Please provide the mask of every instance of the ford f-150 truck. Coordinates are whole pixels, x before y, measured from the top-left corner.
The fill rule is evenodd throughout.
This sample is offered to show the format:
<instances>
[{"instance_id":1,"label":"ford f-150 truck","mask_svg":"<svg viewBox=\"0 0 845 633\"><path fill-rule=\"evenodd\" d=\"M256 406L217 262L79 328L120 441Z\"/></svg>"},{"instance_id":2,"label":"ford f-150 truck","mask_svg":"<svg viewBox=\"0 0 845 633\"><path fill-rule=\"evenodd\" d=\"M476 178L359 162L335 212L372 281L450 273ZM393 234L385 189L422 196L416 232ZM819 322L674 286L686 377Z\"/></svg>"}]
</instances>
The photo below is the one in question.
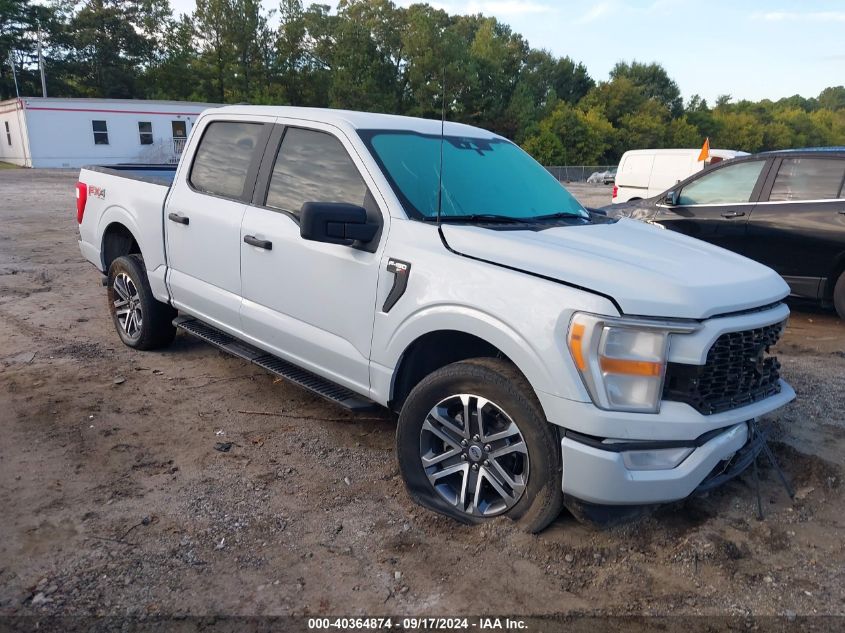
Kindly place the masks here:
<instances>
[{"instance_id":1,"label":"ford f-150 truck","mask_svg":"<svg viewBox=\"0 0 845 633\"><path fill-rule=\"evenodd\" d=\"M81 251L107 278L108 307L123 343L142 351L167 346L178 328L353 410L382 406L398 413L396 447L401 474L415 501L468 524L505 514L531 532L545 528L565 505L581 518L594 519L688 497L743 471L762 447L753 421L795 398L771 352L788 318L786 283L769 268L704 242L628 219L614 221L588 211L522 149L496 134L462 124L368 113L288 107L231 106L207 111L199 117L177 167L90 167L82 169L76 195Z\"/></svg>"}]
</instances>

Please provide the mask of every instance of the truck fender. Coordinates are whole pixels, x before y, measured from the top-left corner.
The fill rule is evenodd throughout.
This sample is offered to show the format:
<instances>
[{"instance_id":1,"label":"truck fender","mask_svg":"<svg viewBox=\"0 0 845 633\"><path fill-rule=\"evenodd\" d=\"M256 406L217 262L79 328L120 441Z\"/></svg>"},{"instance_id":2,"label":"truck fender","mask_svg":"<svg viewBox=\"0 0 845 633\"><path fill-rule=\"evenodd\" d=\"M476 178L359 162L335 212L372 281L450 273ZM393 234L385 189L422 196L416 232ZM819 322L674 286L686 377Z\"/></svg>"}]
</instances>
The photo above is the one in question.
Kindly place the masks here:
<instances>
[{"instance_id":1,"label":"truck fender","mask_svg":"<svg viewBox=\"0 0 845 633\"><path fill-rule=\"evenodd\" d=\"M424 335L439 331L452 331L465 333L481 339L496 348L516 365L526 378L536 392L556 393L561 385L554 385L551 373L542 361L542 354L527 340L512 328L494 316L477 309L465 306L438 305L426 307L407 316L395 330L385 347L384 354L378 362L392 370L390 390L392 394L393 382L404 353L414 342Z\"/></svg>"}]
</instances>

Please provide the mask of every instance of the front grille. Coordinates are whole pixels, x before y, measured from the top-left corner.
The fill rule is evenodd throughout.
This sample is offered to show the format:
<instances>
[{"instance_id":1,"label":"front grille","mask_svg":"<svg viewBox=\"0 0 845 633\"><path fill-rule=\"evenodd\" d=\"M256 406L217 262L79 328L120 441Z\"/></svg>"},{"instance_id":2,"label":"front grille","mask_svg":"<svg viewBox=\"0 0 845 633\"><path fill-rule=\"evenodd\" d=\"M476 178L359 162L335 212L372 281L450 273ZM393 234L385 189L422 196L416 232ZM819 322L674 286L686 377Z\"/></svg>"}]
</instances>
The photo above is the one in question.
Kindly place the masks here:
<instances>
[{"instance_id":1,"label":"front grille","mask_svg":"<svg viewBox=\"0 0 845 633\"><path fill-rule=\"evenodd\" d=\"M777 342L783 329L783 323L738 332L725 333L717 339L708 352L706 362L704 366L675 363L668 363L662 399L687 403L705 416L744 406L759 401L780 392L779 375L780 364L776 357L767 355L771 346Z\"/></svg>"}]
</instances>

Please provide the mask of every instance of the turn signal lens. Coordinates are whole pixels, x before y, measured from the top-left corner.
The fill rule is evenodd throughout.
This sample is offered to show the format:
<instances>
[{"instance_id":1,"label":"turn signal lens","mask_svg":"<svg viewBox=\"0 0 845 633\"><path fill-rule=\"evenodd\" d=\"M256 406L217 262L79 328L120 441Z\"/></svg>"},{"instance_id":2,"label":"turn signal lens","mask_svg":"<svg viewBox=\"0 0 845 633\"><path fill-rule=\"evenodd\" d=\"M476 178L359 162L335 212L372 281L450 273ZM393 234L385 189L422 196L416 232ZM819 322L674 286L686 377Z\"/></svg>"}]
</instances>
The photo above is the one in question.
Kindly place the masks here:
<instances>
[{"instance_id":1,"label":"turn signal lens","mask_svg":"<svg viewBox=\"0 0 845 633\"><path fill-rule=\"evenodd\" d=\"M600 359L600 368L605 373L650 377L657 377L661 375L663 370L663 364L657 362L629 360L610 358L603 356Z\"/></svg>"},{"instance_id":2,"label":"turn signal lens","mask_svg":"<svg viewBox=\"0 0 845 633\"><path fill-rule=\"evenodd\" d=\"M583 354L583 338L585 327L583 324L578 323L574 323L570 329L568 342L570 351L577 368L583 372L586 368L586 363Z\"/></svg>"}]
</instances>

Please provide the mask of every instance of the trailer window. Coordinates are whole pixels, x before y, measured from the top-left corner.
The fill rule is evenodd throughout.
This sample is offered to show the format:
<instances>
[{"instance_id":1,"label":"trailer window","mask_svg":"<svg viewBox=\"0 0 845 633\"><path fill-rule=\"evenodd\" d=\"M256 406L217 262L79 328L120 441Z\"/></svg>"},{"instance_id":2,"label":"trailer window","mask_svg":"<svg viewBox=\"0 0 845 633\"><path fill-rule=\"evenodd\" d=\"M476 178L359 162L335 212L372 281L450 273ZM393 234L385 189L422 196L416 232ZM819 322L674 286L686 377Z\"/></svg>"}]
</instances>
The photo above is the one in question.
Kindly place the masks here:
<instances>
[{"instance_id":1,"label":"trailer window","mask_svg":"<svg viewBox=\"0 0 845 633\"><path fill-rule=\"evenodd\" d=\"M107 122L103 120L92 120L92 126L95 145L108 145L109 141L107 125Z\"/></svg>"},{"instance_id":2,"label":"trailer window","mask_svg":"<svg viewBox=\"0 0 845 633\"><path fill-rule=\"evenodd\" d=\"M153 145L153 139L152 126L151 122L138 122L140 143L142 145Z\"/></svg>"},{"instance_id":3,"label":"trailer window","mask_svg":"<svg viewBox=\"0 0 845 633\"><path fill-rule=\"evenodd\" d=\"M10 147L12 144L10 129L8 121L4 121L5 127L7 142Z\"/></svg>"},{"instance_id":4,"label":"trailer window","mask_svg":"<svg viewBox=\"0 0 845 633\"><path fill-rule=\"evenodd\" d=\"M252 123L215 121L208 125L197 149L191 171L189 182L196 189L202 192L229 198L239 198L243 196L248 171L264 125Z\"/></svg>"}]
</instances>

